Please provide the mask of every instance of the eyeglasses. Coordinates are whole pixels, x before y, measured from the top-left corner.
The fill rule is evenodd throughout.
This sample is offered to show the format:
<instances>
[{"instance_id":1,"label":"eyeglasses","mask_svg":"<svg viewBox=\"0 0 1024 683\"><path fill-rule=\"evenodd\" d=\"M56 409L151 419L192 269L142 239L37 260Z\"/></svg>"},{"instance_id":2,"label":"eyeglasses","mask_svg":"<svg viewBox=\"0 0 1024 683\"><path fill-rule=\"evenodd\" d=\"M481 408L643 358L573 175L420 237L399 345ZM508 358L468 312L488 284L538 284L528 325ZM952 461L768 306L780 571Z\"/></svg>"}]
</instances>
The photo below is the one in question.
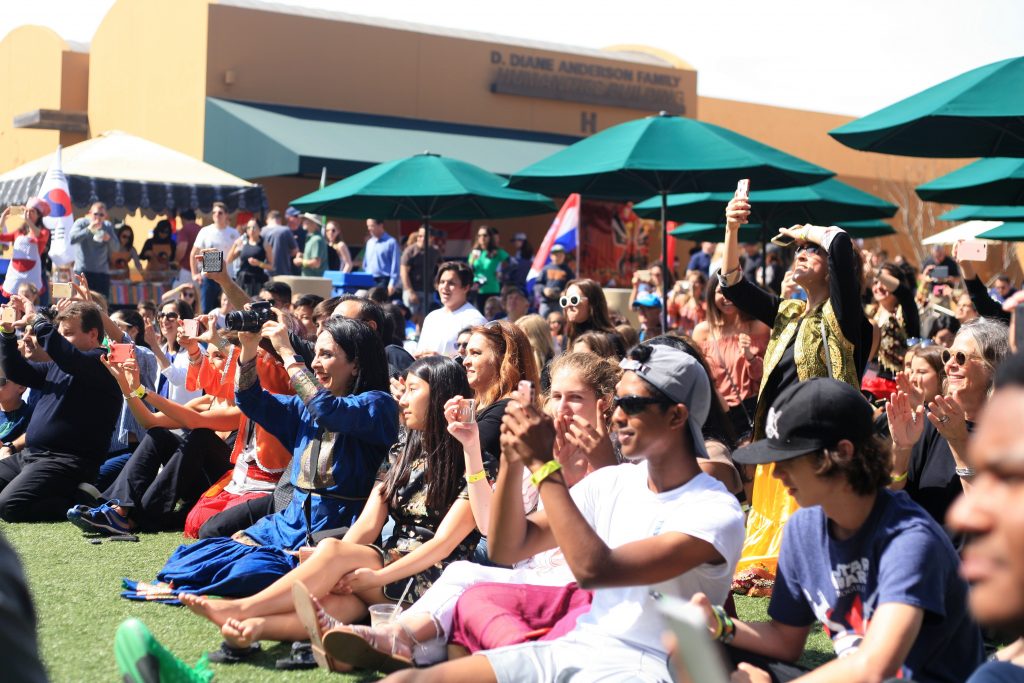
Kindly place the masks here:
<instances>
[{"instance_id":1,"label":"eyeglasses","mask_svg":"<svg viewBox=\"0 0 1024 683\"><path fill-rule=\"evenodd\" d=\"M577 307L581 302L589 300L586 296L577 295L566 296L563 295L559 300L559 304L563 309L570 306Z\"/></svg>"},{"instance_id":2,"label":"eyeglasses","mask_svg":"<svg viewBox=\"0 0 1024 683\"><path fill-rule=\"evenodd\" d=\"M464 341L466 342L458 342L455 344L456 348L460 350L468 348L468 341Z\"/></svg>"},{"instance_id":3,"label":"eyeglasses","mask_svg":"<svg viewBox=\"0 0 1024 683\"><path fill-rule=\"evenodd\" d=\"M176 320L179 318L179 314L175 312L162 312L158 314L158 318L162 320L164 319L171 320Z\"/></svg>"},{"instance_id":4,"label":"eyeglasses","mask_svg":"<svg viewBox=\"0 0 1024 683\"><path fill-rule=\"evenodd\" d=\"M193 298L195 297L195 293L191 291L185 291L180 294L184 298Z\"/></svg>"},{"instance_id":5,"label":"eyeglasses","mask_svg":"<svg viewBox=\"0 0 1024 683\"><path fill-rule=\"evenodd\" d=\"M961 351L951 353L948 349L944 349L941 353L940 357L943 364L949 364L951 360L955 361L956 365L961 366L965 366L968 360L973 360L971 359L982 361L980 357L973 355L968 355Z\"/></svg>"},{"instance_id":6,"label":"eyeglasses","mask_svg":"<svg viewBox=\"0 0 1024 683\"><path fill-rule=\"evenodd\" d=\"M613 398L613 408L621 408L628 416L634 416L642 412L650 405L670 405L665 400L658 398L634 395L628 395L626 396L617 396Z\"/></svg>"},{"instance_id":7,"label":"eyeglasses","mask_svg":"<svg viewBox=\"0 0 1024 683\"><path fill-rule=\"evenodd\" d=\"M806 242L796 248L796 253L798 254L804 251L808 251L814 254L820 255L824 255L825 251L823 247L814 243Z\"/></svg>"},{"instance_id":8,"label":"eyeglasses","mask_svg":"<svg viewBox=\"0 0 1024 683\"><path fill-rule=\"evenodd\" d=\"M4 387L8 382L9 380L5 377L0 377L0 388Z\"/></svg>"}]
</instances>

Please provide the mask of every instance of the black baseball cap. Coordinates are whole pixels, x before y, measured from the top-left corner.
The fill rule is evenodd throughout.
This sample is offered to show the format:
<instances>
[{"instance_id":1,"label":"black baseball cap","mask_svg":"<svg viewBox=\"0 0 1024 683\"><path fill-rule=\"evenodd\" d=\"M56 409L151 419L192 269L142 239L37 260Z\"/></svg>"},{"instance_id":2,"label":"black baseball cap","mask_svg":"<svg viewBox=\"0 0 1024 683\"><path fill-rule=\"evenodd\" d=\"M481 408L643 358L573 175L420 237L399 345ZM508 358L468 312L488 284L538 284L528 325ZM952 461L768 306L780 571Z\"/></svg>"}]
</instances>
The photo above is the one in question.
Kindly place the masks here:
<instances>
[{"instance_id":1,"label":"black baseball cap","mask_svg":"<svg viewBox=\"0 0 1024 683\"><path fill-rule=\"evenodd\" d=\"M847 383L829 378L818 377L799 382L783 391L776 399L768 412L765 427L766 438L739 449L732 456L734 461L743 464L766 464L791 459L826 448L830 448L845 439L857 444L873 435L873 411L871 406L856 388Z\"/></svg>"}]
</instances>

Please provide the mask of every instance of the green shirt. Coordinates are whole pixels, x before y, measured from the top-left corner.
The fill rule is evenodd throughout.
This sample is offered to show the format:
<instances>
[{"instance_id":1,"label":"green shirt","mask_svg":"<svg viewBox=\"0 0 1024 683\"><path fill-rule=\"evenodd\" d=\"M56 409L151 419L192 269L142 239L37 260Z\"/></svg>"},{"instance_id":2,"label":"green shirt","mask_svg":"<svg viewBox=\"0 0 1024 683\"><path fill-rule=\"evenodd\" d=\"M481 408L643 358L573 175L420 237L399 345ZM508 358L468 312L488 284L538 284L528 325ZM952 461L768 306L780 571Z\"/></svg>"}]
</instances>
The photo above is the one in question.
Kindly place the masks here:
<instances>
[{"instance_id":1,"label":"green shirt","mask_svg":"<svg viewBox=\"0 0 1024 683\"><path fill-rule=\"evenodd\" d=\"M301 270L301 275L311 277L321 277L327 268L328 262L328 247L326 242L321 234L318 232L307 236L303 252L303 260L307 260L319 259L320 265L317 267L303 266Z\"/></svg>"},{"instance_id":2,"label":"green shirt","mask_svg":"<svg viewBox=\"0 0 1024 683\"><path fill-rule=\"evenodd\" d=\"M475 279L480 285L479 294L498 294L502 286L497 275L497 271L500 264L509 258L509 254L503 249L498 249L493 257L486 252L480 252L474 260L471 255L469 265L473 268Z\"/></svg>"}]
</instances>

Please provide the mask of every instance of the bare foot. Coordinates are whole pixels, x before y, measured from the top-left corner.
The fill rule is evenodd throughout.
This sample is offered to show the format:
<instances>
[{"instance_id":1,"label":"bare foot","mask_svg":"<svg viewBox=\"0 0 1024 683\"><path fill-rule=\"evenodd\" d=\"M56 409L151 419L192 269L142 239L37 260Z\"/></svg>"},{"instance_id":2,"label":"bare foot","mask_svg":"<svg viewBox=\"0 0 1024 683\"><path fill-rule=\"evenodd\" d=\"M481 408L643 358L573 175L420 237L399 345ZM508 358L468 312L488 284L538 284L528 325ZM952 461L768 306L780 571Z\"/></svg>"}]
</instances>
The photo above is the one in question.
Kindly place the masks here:
<instances>
[{"instance_id":1,"label":"bare foot","mask_svg":"<svg viewBox=\"0 0 1024 683\"><path fill-rule=\"evenodd\" d=\"M242 620L228 618L221 627L221 632L229 646L240 649L248 648L255 642L261 639L265 622L265 618L259 617Z\"/></svg>"},{"instance_id":2,"label":"bare foot","mask_svg":"<svg viewBox=\"0 0 1024 683\"><path fill-rule=\"evenodd\" d=\"M219 627L224 625L227 619L240 617L234 600L214 599L204 596L182 593L177 597L190 611L209 620Z\"/></svg>"}]
</instances>

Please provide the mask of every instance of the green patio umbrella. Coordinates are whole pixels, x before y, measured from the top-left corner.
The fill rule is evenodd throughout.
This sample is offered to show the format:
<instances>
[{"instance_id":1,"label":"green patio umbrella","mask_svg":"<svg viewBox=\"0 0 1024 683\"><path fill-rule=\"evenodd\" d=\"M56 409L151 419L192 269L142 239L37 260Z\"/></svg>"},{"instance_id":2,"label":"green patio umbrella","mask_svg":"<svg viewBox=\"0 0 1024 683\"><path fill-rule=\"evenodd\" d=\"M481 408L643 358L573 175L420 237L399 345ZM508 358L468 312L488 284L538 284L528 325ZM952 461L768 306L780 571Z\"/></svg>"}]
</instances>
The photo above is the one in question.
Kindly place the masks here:
<instances>
[{"instance_id":1,"label":"green patio umbrella","mask_svg":"<svg viewBox=\"0 0 1024 683\"><path fill-rule=\"evenodd\" d=\"M550 199L539 194L507 188L505 179L476 166L459 160L428 153L379 164L338 182L292 201L291 206L313 213L354 218L404 219L421 221L426 229L426 244L430 244L430 220L465 220L491 218L506 218L555 212L556 208ZM424 257L424 306L430 301L430 278L426 270L428 261Z\"/></svg>"},{"instance_id":2,"label":"green patio umbrella","mask_svg":"<svg viewBox=\"0 0 1024 683\"><path fill-rule=\"evenodd\" d=\"M917 187L916 192L921 199L935 202L961 204L1018 206L1024 204L1024 158L985 158Z\"/></svg>"},{"instance_id":3,"label":"green patio umbrella","mask_svg":"<svg viewBox=\"0 0 1024 683\"><path fill-rule=\"evenodd\" d=\"M1006 222L999 226L978 235L978 239L1018 242L1024 241L1024 222Z\"/></svg>"},{"instance_id":4,"label":"green patio umbrella","mask_svg":"<svg viewBox=\"0 0 1024 683\"><path fill-rule=\"evenodd\" d=\"M940 215L939 220L954 222L973 220L1004 221L1024 220L1024 206L994 206L964 205Z\"/></svg>"},{"instance_id":5,"label":"green patio umbrella","mask_svg":"<svg viewBox=\"0 0 1024 683\"><path fill-rule=\"evenodd\" d=\"M722 127L661 112L657 115L616 125L582 140L514 174L509 181L510 187L563 196L574 192L590 198L624 201L633 201L659 194L662 202L661 225L665 226L665 198L671 194L685 192L719 192L735 189L738 179L749 178L753 188L772 188L808 184L833 176L832 172ZM662 255L667 254L667 229L662 229ZM663 324L667 330L667 306L663 311Z\"/></svg>"},{"instance_id":6,"label":"green patio umbrella","mask_svg":"<svg viewBox=\"0 0 1024 683\"><path fill-rule=\"evenodd\" d=\"M687 223L668 233L679 239L685 239L698 242L706 241L715 242L722 242L725 238L725 227L723 223L716 224L708 223ZM863 238L880 237L895 234L896 230L890 225L880 220L869 220L840 223L835 224L855 238ZM758 243L763 242L764 235L760 224L746 224L740 227L739 238L739 243Z\"/></svg>"},{"instance_id":7,"label":"green patio umbrella","mask_svg":"<svg viewBox=\"0 0 1024 683\"><path fill-rule=\"evenodd\" d=\"M800 223L833 224L839 221L859 221L893 217L898 210L897 206L835 179L829 179L812 185L771 190L755 190L750 193L751 223L766 223L770 229ZM667 198L667 215L668 220L713 223L722 221L726 205L733 196L732 192L696 193L672 195ZM634 211L643 218L657 218L660 211L661 197L652 197L634 206Z\"/></svg>"},{"instance_id":8,"label":"green patio umbrella","mask_svg":"<svg viewBox=\"0 0 1024 683\"><path fill-rule=\"evenodd\" d=\"M859 150L908 156L931 157L988 157L1007 156L1024 157L1024 57L1015 57L979 67L936 85L880 110L839 127L828 134L845 145Z\"/></svg>"}]
</instances>

